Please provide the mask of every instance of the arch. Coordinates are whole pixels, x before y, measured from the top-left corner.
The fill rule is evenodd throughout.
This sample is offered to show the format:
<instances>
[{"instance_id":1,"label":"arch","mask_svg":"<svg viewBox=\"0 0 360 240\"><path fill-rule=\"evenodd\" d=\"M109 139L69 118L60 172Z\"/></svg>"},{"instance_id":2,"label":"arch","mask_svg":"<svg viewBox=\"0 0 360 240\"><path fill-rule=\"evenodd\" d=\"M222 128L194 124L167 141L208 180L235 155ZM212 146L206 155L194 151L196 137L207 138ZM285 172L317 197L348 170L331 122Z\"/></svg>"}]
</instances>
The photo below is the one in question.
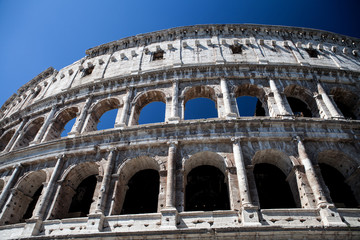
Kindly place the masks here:
<instances>
[{"instance_id":1,"label":"arch","mask_svg":"<svg viewBox=\"0 0 360 240\"><path fill-rule=\"evenodd\" d=\"M239 115L242 116L241 112L243 107L240 103L240 98L245 97L251 97L256 98L256 102L254 108L253 107L254 115L255 116L268 116L269 114L268 108L267 105L266 94L263 88L258 87L257 85L247 84L243 84L241 85L236 87L234 91L235 97L237 100L237 106L239 111ZM247 103L249 99L246 99Z\"/></svg>"},{"instance_id":2,"label":"arch","mask_svg":"<svg viewBox=\"0 0 360 240\"><path fill-rule=\"evenodd\" d=\"M319 117L319 110L316 102L311 91L305 88L298 85L288 85L290 86L285 87L284 92L288 100L288 102L295 116L304 117Z\"/></svg>"},{"instance_id":3,"label":"arch","mask_svg":"<svg viewBox=\"0 0 360 240\"><path fill-rule=\"evenodd\" d=\"M135 174L144 170L154 170L159 173L160 169L160 164L154 159L150 157L146 156L139 156L139 157L127 160L119 167L118 171L119 177L118 181L116 185L115 193L115 197L112 211L112 215L116 215L121 213L126 195L127 190L127 186L130 180Z\"/></svg>"},{"instance_id":4,"label":"arch","mask_svg":"<svg viewBox=\"0 0 360 240\"><path fill-rule=\"evenodd\" d=\"M105 99L98 102L91 108L89 117L85 127L84 128L84 132L96 131L101 117L103 116L103 114L109 111L114 109L118 109L121 105L120 101L116 98L107 98L109 99Z\"/></svg>"},{"instance_id":5,"label":"arch","mask_svg":"<svg viewBox=\"0 0 360 240\"><path fill-rule=\"evenodd\" d=\"M252 160L252 164L254 165L254 176L261 208L287 208L299 206L300 203L299 196L295 174L290 174L294 164L286 154L276 149L267 149L256 152Z\"/></svg>"},{"instance_id":6,"label":"arch","mask_svg":"<svg viewBox=\"0 0 360 240\"><path fill-rule=\"evenodd\" d=\"M53 208L51 211L50 219L58 219L83 216L85 213L90 211L95 187L93 184L93 180L99 173L99 165L94 162L87 162L79 164L70 166L64 173L60 180L61 186L59 193L55 200ZM81 211L75 212L70 211L70 208L73 201L77 196L77 192L82 191L82 188L87 186L86 183L92 187L86 190L92 192L89 194L85 192L87 199L81 199L80 204L86 202L87 209L81 209ZM87 179L92 176L92 180Z\"/></svg>"},{"instance_id":7,"label":"arch","mask_svg":"<svg viewBox=\"0 0 360 240\"><path fill-rule=\"evenodd\" d=\"M186 105L187 101L188 101L195 98L206 98L210 99L216 103L217 103L217 99L216 94L214 88L207 86L203 85L199 85L201 86L196 86L189 88L184 91L184 105Z\"/></svg>"},{"instance_id":8,"label":"arch","mask_svg":"<svg viewBox=\"0 0 360 240\"><path fill-rule=\"evenodd\" d=\"M229 203L229 190L226 183L227 179L226 167L226 163L223 157L216 153L209 151L203 151L195 154L185 161L183 166L184 170L185 208L185 210L190 211L196 210L197 211L202 210L206 211L221 210L228 210L230 206ZM203 186L206 182L208 188L204 189ZM213 199L209 201L211 196Z\"/></svg>"},{"instance_id":9,"label":"arch","mask_svg":"<svg viewBox=\"0 0 360 240\"><path fill-rule=\"evenodd\" d=\"M54 139L60 138L66 124L71 120L77 117L78 109L77 107L71 107L66 109L65 109L59 113L53 118L55 119L52 124L45 138L46 141Z\"/></svg>"},{"instance_id":10,"label":"arch","mask_svg":"<svg viewBox=\"0 0 360 240\"><path fill-rule=\"evenodd\" d=\"M217 102L217 95L214 88L208 86L202 85L198 86L196 86L189 88L185 88L183 95L184 96L183 107L183 113L184 119L194 119L207 118L218 117ZM192 104L197 104L199 109L206 109L206 113L201 111L193 117L188 117L188 109L191 109L189 105L190 103L192 107L194 105ZM209 111L212 109L212 103L213 101L215 105L216 112L213 113ZM206 100L210 99L212 102ZM192 102L188 102L191 100ZM193 111L197 111L199 110L195 110Z\"/></svg>"},{"instance_id":11,"label":"arch","mask_svg":"<svg viewBox=\"0 0 360 240\"><path fill-rule=\"evenodd\" d=\"M208 165L203 165L193 168L186 176L185 201L185 211L204 211L225 210L230 210L229 194L224 173L216 167Z\"/></svg>"},{"instance_id":12,"label":"arch","mask_svg":"<svg viewBox=\"0 0 360 240\"><path fill-rule=\"evenodd\" d=\"M319 165L323 179L329 191L331 199L335 206L339 208L344 207L348 207L353 208L360 207L359 203L356 200L349 185L345 181L344 176L335 168L325 163L320 163Z\"/></svg>"},{"instance_id":13,"label":"arch","mask_svg":"<svg viewBox=\"0 0 360 240\"><path fill-rule=\"evenodd\" d=\"M256 186L260 204L260 208L264 209L273 208L295 208L296 206L290 187L286 179L286 175L277 167L271 164L265 163L257 163L254 168L254 174Z\"/></svg>"},{"instance_id":14,"label":"arch","mask_svg":"<svg viewBox=\"0 0 360 240\"><path fill-rule=\"evenodd\" d=\"M166 97L165 93L159 90L150 90L152 91L147 91L142 93L135 97L134 101L133 102L133 107L132 114L131 125L135 125L139 123L139 119L141 111L145 106L153 102L162 102L166 104Z\"/></svg>"},{"instance_id":15,"label":"arch","mask_svg":"<svg viewBox=\"0 0 360 240\"><path fill-rule=\"evenodd\" d=\"M18 149L17 148L29 146L30 142L33 141L36 135L40 129L44 122L44 118L43 117L39 117L28 124L27 125L24 129L24 134L22 135L22 139L19 140L14 147L14 149Z\"/></svg>"},{"instance_id":16,"label":"arch","mask_svg":"<svg viewBox=\"0 0 360 240\"><path fill-rule=\"evenodd\" d=\"M226 170L226 163L223 157L218 154L214 152L208 151L204 151L195 154L185 161L183 166L184 170L184 176L187 176L190 171L195 168L199 166L206 165L212 166L218 168L225 176Z\"/></svg>"},{"instance_id":17,"label":"arch","mask_svg":"<svg viewBox=\"0 0 360 240\"><path fill-rule=\"evenodd\" d=\"M45 171L40 170L35 172L29 172L24 175L19 179L14 188L11 194L7 203L7 206L2 216L1 223L8 224L12 224L16 223L23 222L27 219L32 217L35 208L40 198L42 191L43 187L43 183L46 182L47 177Z\"/></svg>"},{"instance_id":18,"label":"arch","mask_svg":"<svg viewBox=\"0 0 360 240\"><path fill-rule=\"evenodd\" d=\"M332 88L330 92L339 110L341 111L345 118L356 120L360 120L360 99L358 95L348 90L341 88Z\"/></svg>"},{"instance_id":19,"label":"arch","mask_svg":"<svg viewBox=\"0 0 360 240\"><path fill-rule=\"evenodd\" d=\"M254 165L262 163L266 163L271 164L279 168L286 176L290 174L291 171L294 164L289 157L289 156L282 152L278 150L274 149L267 149L263 150L257 151L252 159L252 165Z\"/></svg>"},{"instance_id":20,"label":"arch","mask_svg":"<svg viewBox=\"0 0 360 240\"><path fill-rule=\"evenodd\" d=\"M0 151L3 151L6 147L8 143L9 143L15 132L15 131L16 130L13 129L9 130L2 135L0 139Z\"/></svg>"},{"instance_id":21,"label":"arch","mask_svg":"<svg viewBox=\"0 0 360 240\"><path fill-rule=\"evenodd\" d=\"M342 152L333 150L326 150L319 153L317 159L324 182L326 186L325 189L328 189L331 199L337 207L360 207L360 175L358 171L359 167L358 163L347 155Z\"/></svg>"},{"instance_id":22,"label":"arch","mask_svg":"<svg viewBox=\"0 0 360 240\"><path fill-rule=\"evenodd\" d=\"M151 169L147 169L136 172L130 179L127 184L128 189L127 189L123 206L120 214L129 214L148 213L152 213L157 212L158 200L160 180L159 172L155 170Z\"/></svg>"}]
</instances>

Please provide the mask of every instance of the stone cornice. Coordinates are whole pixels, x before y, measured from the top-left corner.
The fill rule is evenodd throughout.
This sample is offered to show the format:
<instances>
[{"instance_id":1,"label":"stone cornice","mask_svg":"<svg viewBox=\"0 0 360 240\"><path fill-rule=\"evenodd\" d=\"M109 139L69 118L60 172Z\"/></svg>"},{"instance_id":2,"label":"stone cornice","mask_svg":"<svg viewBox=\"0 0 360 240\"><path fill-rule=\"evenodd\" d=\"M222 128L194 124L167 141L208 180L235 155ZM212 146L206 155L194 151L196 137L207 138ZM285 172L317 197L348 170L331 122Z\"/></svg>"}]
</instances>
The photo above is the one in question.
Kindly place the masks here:
<instances>
[{"instance_id":1,"label":"stone cornice","mask_svg":"<svg viewBox=\"0 0 360 240\"><path fill-rule=\"evenodd\" d=\"M345 46L354 48L359 46L360 42L358 38L343 35L322 30L307 28L284 26L261 25L253 24L212 24L208 25L198 25L179 27L152 32L124 38L119 40L97 46L86 50L86 54L92 57L108 53L110 51L115 51L129 48L137 46L142 46L158 42L173 40L180 38L193 37L221 35L225 36L230 35L247 36L252 35L263 34L270 35L270 34L283 36L285 37L312 38L316 36L324 41L328 41L332 43L337 43L339 42Z\"/></svg>"}]
</instances>

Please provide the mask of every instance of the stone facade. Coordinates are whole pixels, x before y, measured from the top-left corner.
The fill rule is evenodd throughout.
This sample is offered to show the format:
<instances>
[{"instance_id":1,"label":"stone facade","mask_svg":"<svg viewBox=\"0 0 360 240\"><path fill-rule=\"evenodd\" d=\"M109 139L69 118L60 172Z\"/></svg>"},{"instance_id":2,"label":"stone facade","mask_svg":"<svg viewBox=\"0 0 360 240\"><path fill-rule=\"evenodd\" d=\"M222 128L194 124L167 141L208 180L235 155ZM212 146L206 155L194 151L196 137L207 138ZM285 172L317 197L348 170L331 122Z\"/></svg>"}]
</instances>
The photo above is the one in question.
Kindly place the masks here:
<instances>
[{"instance_id":1,"label":"stone facade","mask_svg":"<svg viewBox=\"0 0 360 240\"><path fill-rule=\"evenodd\" d=\"M360 147L359 143L360 125L360 76L359 39L318 30L289 27L235 24L231 25L207 25L182 27L138 35L102 45L86 51L87 56L59 71L49 68L22 87L2 106L0 114L0 210L0 239L62 239L73 237L80 239L96 238L103 239L213 238L228 239L240 238L249 239L315 239L319 238L346 239L360 238ZM209 119L185 120L184 115L186 102L199 96L215 101L218 117ZM155 101L166 103L165 122L139 125L139 116L143 107ZM258 98L262 113L252 117L240 117L236 97L251 96ZM111 109L119 109L113 128L97 131L97 125L101 116ZM76 121L67 137L60 137L65 124L76 117Z\"/></svg>"}]
</instances>

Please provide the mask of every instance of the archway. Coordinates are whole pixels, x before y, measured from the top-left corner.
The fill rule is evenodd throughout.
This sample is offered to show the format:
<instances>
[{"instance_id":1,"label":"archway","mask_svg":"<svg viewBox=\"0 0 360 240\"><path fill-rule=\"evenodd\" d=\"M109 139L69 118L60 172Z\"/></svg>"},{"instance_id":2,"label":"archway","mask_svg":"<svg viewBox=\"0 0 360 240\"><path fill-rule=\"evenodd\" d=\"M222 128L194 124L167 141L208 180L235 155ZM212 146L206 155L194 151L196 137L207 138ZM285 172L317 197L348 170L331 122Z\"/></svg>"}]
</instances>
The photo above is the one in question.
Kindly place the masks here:
<instances>
[{"instance_id":1,"label":"archway","mask_svg":"<svg viewBox=\"0 0 360 240\"><path fill-rule=\"evenodd\" d=\"M3 134L3 135L0 140L0 151L3 151L6 147L8 143L9 143L15 132L15 130L10 130Z\"/></svg>"},{"instance_id":2,"label":"archway","mask_svg":"<svg viewBox=\"0 0 360 240\"><path fill-rule=\"evenodd\" d=\"M86 126L84 126L83 132L87 132L106 129L109 128L113 128L115 124L115 120L117 112L117 110L121 105L119 100L115 98L107 98L109 99L102 100L98 102L92 107L90 111L90 115L86 123ZM103 125L107 127L100 127L103 126L99 124L100 120L104 120L103 117L108 117L106 125ZM112 116L107 116L109 112Z\"/></svg>"},{"instance_id":3,"label":"archway","mask_svg":"<svg viewBox=\"0 0 360 240\"><path fill-rule=\"evenodd\" d=\"M354 208L359 207L359 203L356 200L349 185L346 184L344 176L335 168L325 163L319 163L320 168L323 179L330 192L330 196L335 206L339 208L343 207L350 208Z\"/></svg>"},{"instance_id":4,"label":"archway","mask_svg":"<svg viewBox=\"0 0 360 240\"><path fill-rule=\"evenodd\" d=\"M267 105L266 103L265 92L263 89L258 87L258 86L250 84L244 84L237 87L234 92L240 117L245 116L268 116Z\"/></svg>"},{"instance_id":5,"label":"archway","mask_svg":"<svg viewBox=\"0 0 360 240\"><path fill-rule=\"evenodd\" d=\"M16 223L23 222L27 219L31 218L34 210L41 196L42 191L43 187L43 183L46 182L46 172L39 170L41 171L31 172L26 174L20 178L18 182L15 186L7 202L6 206L3 210L4 212L1 219L1 224L12 224Z\"/></svg>"},{"instance_id":6,"label":"archway","mask_svg":"<svg viewBox=\"0 0 360 240\"><path fill-rule=\"evenodd\" d=\"M61 137L67 123L73 119L77 117L78 108L76 107L71 107L62 111L56 116L54 121L51 126L44 139L47 141L59 138ZM70 127L70 132L72 126L68 126L68 130ZM63 136L64 136L68 135L64 133Z\"/></svg>"},{"instance_id":7,"label":"archway","mask_svg":"<svg viewBox=\"0 0 360 240\"><path fill-rule=\"evenodd\" d=\"M165 94L161 91L155 90L151 90L153 91L148 91L138 96L134 101L134 106L132 112L132 117L130 126L131 125L135 125L139 124L139 118L142 111L144 107L152 103L159 102L166 104L166 98ZM161 113L161 116L164 116L161 121L165 121L165 107L164 109L162 104L163 113ZM153 123L158 122L158 120L154 121L149 121ZM155 112L159 113L159 110Z\"/></svg>"},{"instance_id":8,"label":"archway","mask_svg":"<svg viewBox=\"0 0 360 240\"><path fill-rule=\"evenodd\" d=\"M209 118L214 118L218 117L217 106L217 98L214 89L210 87L206 86L195 86L185 91L184 97L184 120L194 119Z\"/></svg>"},{"instance_id":9,"label":"archway","mask_svg":"<svg viewBox=\"0 0 360 240\"><path fill-rule=\"evenodd\" d=\"M254 173L257 190L260 203L260 208L264 209L275 208L295 208L296 206L289 184L286 180L286 176L280 169L275 166L271 164L265 163L260 163L255 165L254 169Z\"/></svg>"},{"instance_id":10,"label":"archway","mask_svg":"<svg viewBox=\"0 0 360 240\"><path fill-rule=\"evenodd\" d=\"M91 175L83 180L76 189L75 192L74 196L72 198L67 217L86 217L89 212L91 204L92 204L93 200L93 196L95 189L97 181L96 175Z\"/></svg>"},{"instance_id":11,"label":"archway","mask_svg":"<svg viewBox=\"0 0 360 240\"><path fill-rule=\"evenodd\" d=\"M229 199L229 195L226 183L224 174L217 168L213 166L207 165L202 165L204 166L199 166L191 170L187 176L187 181L185 193L185 211L204 211L225 210L230 210Z\"/></svg>"},{"instance_id":12,"label":"archway","mask_svg":"<svg viewBox=\"0 0 360 240\"><path fill-rule=\"evenodd\" d=\"M316 102L311 91L301 86L297 85L289 85L284 89L284 93L286 96L291 109L295 116L300 117L318 117L320 116L318 107Z\"/></svg>"},{"instance_id":13,"label":"archway","mask_svg":"<svg viewBox=\"0 0 360 240\"><path fill-rule=\"evenodd\" d=\"M152 213L157 212L158 199L159 189L159 175L158 171L151 169L146 169L138 172L129 180L127 185L128 187L122 209L121 214L129 214L148 213Z\"/></svg>"},{"instance_id":14,"label":"archway","mask_svg":"<svg viewBox=\"0 0 360 240\"><path fill-rule=\"evenodd\" d=\"M33 121L25 127L24 134L22 138L14 147L14 149L18 149L17 148L29 146L30 142L33 141L36 135L40 129L44 122L44 118L43 117L39 117Z\"/></svg>"},{"instance_id":15,"label":"archway","mask_svg":"<svg viewBox=\"0 0 360 240\"><path fill-rule=\"evenodd\" d=\"M335 88L331 89L330 94L333 95L333 98L337 106L344 116L346 118L354 120L359 120L360 118L360 109L359 105L360 105L359 101L359 97L355 94L347 90L340 88Z\"/></svg>"}]
</instances>

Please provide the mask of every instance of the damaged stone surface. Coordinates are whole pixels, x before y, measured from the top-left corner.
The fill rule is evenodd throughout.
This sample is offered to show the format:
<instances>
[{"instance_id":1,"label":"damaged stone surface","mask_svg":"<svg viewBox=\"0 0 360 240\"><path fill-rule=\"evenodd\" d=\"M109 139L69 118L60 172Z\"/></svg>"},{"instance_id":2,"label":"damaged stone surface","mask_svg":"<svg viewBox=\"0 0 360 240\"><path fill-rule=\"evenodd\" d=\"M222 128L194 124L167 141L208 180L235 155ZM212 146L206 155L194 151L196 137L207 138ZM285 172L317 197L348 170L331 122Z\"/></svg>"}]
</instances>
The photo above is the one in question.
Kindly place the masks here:
<instances>
[{"instance_id":1,"label":"damaged stone surface","mask_svg":"<svg viewBox=\"0 0 360 240\"><path fill-rule=\"evenodd\" d=\"M111 239L177 238L266 239L310 239L325 238L354 239L360 237L360 144L360 112L359 95L360 59L356 52L360 43L358 39L318 30L288 27L230 24L181 27L131 37L89 49L86 57L58 71L50 68L26 84L1 107L0 114L0 239L88 238ZM185 120L185 106L188 101L200 97L215 101L218 118ZM153 102L165 103L165 122L139 125L139 117L143 107ZM258 101L253 118L241 116L237 99L243 96L256 97ZM114 127L106 130L97 130L97 125L104 112L117 109ZM75 122L67 137L60 137L64 127L73 118Z\"/></svg>"}]
</instances>

